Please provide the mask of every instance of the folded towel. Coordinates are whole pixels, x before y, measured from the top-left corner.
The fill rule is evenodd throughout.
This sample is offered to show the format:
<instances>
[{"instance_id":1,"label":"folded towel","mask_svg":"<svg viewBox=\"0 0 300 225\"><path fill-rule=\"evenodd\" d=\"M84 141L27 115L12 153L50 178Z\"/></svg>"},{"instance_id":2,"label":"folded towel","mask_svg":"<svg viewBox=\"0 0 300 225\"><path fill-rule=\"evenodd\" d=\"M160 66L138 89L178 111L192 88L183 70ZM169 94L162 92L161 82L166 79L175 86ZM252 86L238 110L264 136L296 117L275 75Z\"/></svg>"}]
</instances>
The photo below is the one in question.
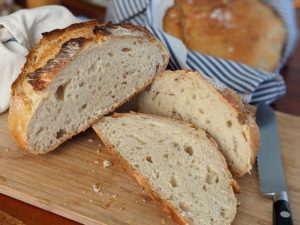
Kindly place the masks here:
<instances>
[{"instance_id":1,"label":"folded towel","mask_svg":"<svg viewBox=\"0 0 300 225\"><path fill-rule=\"evenodd\" d=\"M77 18L68 10L61 6L47 6L37 8L20 10L8 16L0 17L0 66L1 70L0 77L0 113L6 111L9 105L11 85L16 78L18 76L25 61L25 57L30 49L41 39L42 33L50 31L54 29L63 28L81 20Z\"/></svg>"}]
</instances>

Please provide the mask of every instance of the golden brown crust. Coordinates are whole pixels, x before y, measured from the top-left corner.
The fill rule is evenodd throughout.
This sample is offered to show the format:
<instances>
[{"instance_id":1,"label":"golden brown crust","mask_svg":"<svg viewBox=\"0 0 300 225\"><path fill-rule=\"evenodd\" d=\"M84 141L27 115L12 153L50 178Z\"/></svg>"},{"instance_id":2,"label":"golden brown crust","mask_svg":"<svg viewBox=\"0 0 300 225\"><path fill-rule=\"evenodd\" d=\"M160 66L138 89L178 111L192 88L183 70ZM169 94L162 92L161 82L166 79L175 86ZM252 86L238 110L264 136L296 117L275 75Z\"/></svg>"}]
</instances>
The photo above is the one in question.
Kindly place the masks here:
<instances>
[{"instance_id":1,"label":"golden brown crust","mask_svg":"<svg viewBox=\"0 0 300 225\"><path fill-rule=\"evenodd\" d=\"M222 97L222 100L231 105L234 110L238 115L238 120L242 125L246 125L249 129L248 134L251 151L250 162L250 166L243 171L235 171L230 168L230 170L234 177L242 177L246 173L251 170L252 166L255 162L256 158L259 148L259 129L256 123L255 118L255 112L250 108L242 103L240 96L232 90L226 87L221 84L216 83L212 80L208 80L197 71L196 72L186 69L187 70L167 71L163 72L161 75L156 77L155 80L159 80L161 77L168 76L187 75L190 73L194 73L198 74L197 78L207 83L208 87L212 87L211 90Z\"/></svg>"},{"instance_id":2,"label":"golden brown crust","mask_svg":"<svg viewBox=\"0 0 300 225\"><path fill-rule=\"evenodd\" d=\"M181 28L181 22L182 14L181 10L178 6L178 4L175 4L175 6L170 8L167 10L163 20L164 28L167 31L171 31L170 33L174 36L184 41L184 37L183 32Z\"/></svg>"},{"instance_id":3,"label":"golden brown crust","mask_svg":"<svg viewBox=\"0 0 300 225\"><path fill-rule=\"evenodd\" d=\"M67 63L83 49L87 47L94 42L100 43L110 38L115 38L117 35L109 31L118 28L125 28L129 33L124 35L133 35L137 32L141 32L138 38L150 41L155 42L160 49L162 49L165 64L159 69L166 68L168 61L168 53L161 43L155 38L145 28L141 28L130 24L102 24L96 21L83 22L85 23L74 24L64 29L55 30L51 32L45 33L43 37L40 41L29 53L25 64L21 73L12 86L12 99L10 104L9 119L9 129L21 147L25 148L32 153L41 153L27 145L27 130L29 123L34 111L45 96L48 87ZM66 140L89 127L101 117L94 120L81 130L62 139L55 145L43 151L43 153L49 152ZM112 107L108 113L114 110L119 106L130 99L133 96L129 96L128 98ZM135 92L140 92L149 85L152 81L150 81L140 88ZM107 32L100 32L100 30L105 31Z\"/></svg>"},{"instance_id":4,"label":"golden brown crust","mask_svg":"<svg viewBox=\"0 0 300 225\"><path fill-rule=\"evenodd\" d=\"M187 224L191 225L195 224L191 221L189 221L176 211L176 209L166 200L161 198L159 194L155 192L154 188L149 184L148 180L139 173L135 168L131 166L129 162L121 156L115 148L115 146L111 145L103 133L99 129L92 127L97 134L102 142L119 161L121 165L128 174L133 177L140 186L142 186L146 194L150 196L154 201L180 225L187 225ZM137 114L135 115L145 116L148 118L162 118L155 115L151 115L140 113L132 112L130 113L113 113L112 117L114 118L125 117L131 114ZM240 193L240 189L236 181L232 178L230 185L235 193ZM230 176L232 175L229 170L225 159L221 152L222 151L217 151L221 158L226 169L226 173ZM175 122L180 123L192 128L195 129L191 124L178 120ZM214 139L210 137L208 137L215 145L219 149L218 145ZM165 118L163 119L170 120L174 120L175 119Z\"/></svg>"},{"instance_id":5,"label":"golden brown crust","mask_svg":"<svg viewBox=\"0 0 300 225\"><path fill-rule=\"evenodd\" d=\"M31 105L27 97L22 93L16 94L13 90L13 93L11 97L11 102L10 104L14 106L10 108L8 120L8 126L13 137L15 138L17 142L21 147L26 149L27 147L26 139L24 130L27 130L28 124L29 119L31 114Z\"/></svg>"},{"instance_id":6,"label":"golden brown crust","mask_svg":"<svg viewBox=\"0 0 300 225\"><path fill-rule=\"evenodd\" d=\"M210 55L243 63L259 69L270 71L275 71L280 60L282 51L286 40L286 33L283 22L270 6L259 0L191 0L176 0L174 6L167 11L164 21L164 30L168 33L182 39L188 48ZM180 12L175 15L174 10ZM178 35L182 32L182 36Z\"/></svg>"}]
</instances>

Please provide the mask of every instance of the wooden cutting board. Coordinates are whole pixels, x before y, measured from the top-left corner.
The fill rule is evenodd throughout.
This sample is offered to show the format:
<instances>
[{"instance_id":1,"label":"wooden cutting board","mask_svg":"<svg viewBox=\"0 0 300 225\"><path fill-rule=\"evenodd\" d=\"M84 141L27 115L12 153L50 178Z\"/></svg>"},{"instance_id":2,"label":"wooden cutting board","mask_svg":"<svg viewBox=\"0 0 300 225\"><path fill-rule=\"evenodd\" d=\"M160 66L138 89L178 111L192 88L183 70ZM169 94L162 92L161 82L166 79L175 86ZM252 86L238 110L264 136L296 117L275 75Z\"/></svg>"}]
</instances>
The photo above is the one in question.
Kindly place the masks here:
<instances>
[{"instance_id":1,"label":"wooden cutting board","mask_svg":"<svg viewBox=\"0 0 300 225\"><path fill-rule=\"evenodd\" d=\"M7 114L2 114L0 118L0 193L4 194L85 224L107 224L111 225L130 224L134 225L175 224L169 217L144 194L142 189L122 169L116 159L109 155L105 147L99 147L99 140L91 129L70 140L51 153L44 155L32 155L19 148L9 134L7 128ZM289 195L295 224L300 224L300 118L277 112L281 144ZM241 188L241 194L237 196L241 205L238 210L234 224L239 225L268 225L272 223L272 201L260 196L259 191L257 172L254 167L251 174L237 180ZM109 169L102 166L103 160L109 160L114 163ZM101 186L102 191L98 193L94 192L93 185Z\"/></svg>"}]
</instances>

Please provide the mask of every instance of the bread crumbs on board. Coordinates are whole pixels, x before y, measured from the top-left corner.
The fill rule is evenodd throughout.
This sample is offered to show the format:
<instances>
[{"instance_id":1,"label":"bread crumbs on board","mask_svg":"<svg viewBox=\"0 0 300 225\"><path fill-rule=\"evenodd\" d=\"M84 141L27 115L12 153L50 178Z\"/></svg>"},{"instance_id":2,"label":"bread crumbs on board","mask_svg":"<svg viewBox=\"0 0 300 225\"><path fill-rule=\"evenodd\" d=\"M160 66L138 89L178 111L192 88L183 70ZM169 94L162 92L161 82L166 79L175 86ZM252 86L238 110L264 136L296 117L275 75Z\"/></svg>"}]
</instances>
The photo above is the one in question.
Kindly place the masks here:
<instances>
[{"instance_id":1,"label":"bread crumbs on board","mask_svg":"<svg viewBox=\"0 0 300 225\"><path fill-rule=\"evenodd\" d=\"M92 185L93 191L93 192L101 194L99 193L102 193L102 187L97 183L98 184L94 184Z\"/></svg>"},{"instance_id":2,"label":"bread crumbs on board","mask_svg":"<svg viewBox=\"0 0 300 225\"><path fill-rule=\"evenodd\" d=\"M114 194L110 196L114 199L117 199L118 196L115 194Z\"/></svg>"},{"instance_id":3,"label":"bread crumbs on board","mask_svg":"<svg viewBox=\"0 0 300 225\"><path fill-rule=\"evenodd\" d=\"M126 223L128 224L132 224L136 221L133 219L128 220Z\"/></svg>"},{"instance_id":4,"label":"bread crumbs on board","mask_svg":"<svg viewBox=\"0 0 300 225\"><path fill-rule=\"evenodd\" d=\"M163 217L160 223L164 225L166 225L166 222L164 218Z\"/></svg>"},{"instance_id":5,"label":"bread crumbs on board","mask_svg":"<svg viewBox=\"0 0 300 225\"><path fill-rule=\"evenodd\" d=\"M112 166L112 162L108 160L104 160L103 162L103 166L104 168L108 168Z\"/></svg>"}]
</instances>

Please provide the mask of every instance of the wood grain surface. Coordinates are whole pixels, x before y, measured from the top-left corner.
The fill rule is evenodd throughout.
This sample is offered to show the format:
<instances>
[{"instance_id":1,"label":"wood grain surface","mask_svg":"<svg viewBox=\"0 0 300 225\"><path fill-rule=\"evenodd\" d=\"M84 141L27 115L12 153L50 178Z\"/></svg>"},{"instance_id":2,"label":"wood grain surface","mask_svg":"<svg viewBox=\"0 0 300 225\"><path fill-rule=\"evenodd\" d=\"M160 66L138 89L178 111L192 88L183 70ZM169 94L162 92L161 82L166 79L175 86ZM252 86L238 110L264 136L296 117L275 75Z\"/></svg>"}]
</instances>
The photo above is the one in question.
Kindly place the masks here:
<instances>
[{"instance_id":1,"label":"wood grain surface","mask_svg":"<svg viewBox=\"0 0 300 225\"><path fill-rule=\"evenodd\" d=\"M0 115L0 192L4 194L84 224L106 224L113 225L122 224L149 225L165 223L170 225L175 223L155 204L143 192L133 179L126 174L115 159L107 151L104 147L99 147L100 142L92 130L87 131L68 141L56 150L46 155L32 155L18 147L8 133L7 126L7 114ZM300 167L299 159L300 152L297 148L300 143L300 118L280 113L276 113L280 129L280 138L288 188L295 224L300 223ZM241 194L237 196L241 203L234 224L242 225L261 224L271 224L272 214L272 201L264 198L259 194L258 178L255 168L252 174L237 180L241 187ZM109 160L114 163L109 169L102 166L103 160ZM93 184L98 184L103 193L96 193L93 189Z\"/></svg>"},{"instance_id":2,"label":"wood grain surface","mask_svg":"<svg viewBox=\"0 0 300 225\"><path fill-rule=\"evenodd\" d=\"M65 225L77 225L78 223L29 204L10 197L0 193L0 209L16 217L29 225L52 225L56 224ZM285 79L287 87L287 94L272 105L278 111L289 113L300 116L300 43L298 40L298 43L293 54L290 58L281 72ZM100 20L103 20L105 13L105 9L87 5L80 1L63 0L63 4L67 7L76 15L82 15L91 18L96 18ZM298 28L300 24L300 9L298 9L297 14ZM24 0L14 0L24 7L26 5ZM299 205L299 195L296 203ZM293 175L295 172L293 169L292 171ZM293 161L297 160L295 157ZM298 206L298 213L300 214ZM297 166L299 172L299 165L298 167Z\"/></svg>"}]
</instances>

